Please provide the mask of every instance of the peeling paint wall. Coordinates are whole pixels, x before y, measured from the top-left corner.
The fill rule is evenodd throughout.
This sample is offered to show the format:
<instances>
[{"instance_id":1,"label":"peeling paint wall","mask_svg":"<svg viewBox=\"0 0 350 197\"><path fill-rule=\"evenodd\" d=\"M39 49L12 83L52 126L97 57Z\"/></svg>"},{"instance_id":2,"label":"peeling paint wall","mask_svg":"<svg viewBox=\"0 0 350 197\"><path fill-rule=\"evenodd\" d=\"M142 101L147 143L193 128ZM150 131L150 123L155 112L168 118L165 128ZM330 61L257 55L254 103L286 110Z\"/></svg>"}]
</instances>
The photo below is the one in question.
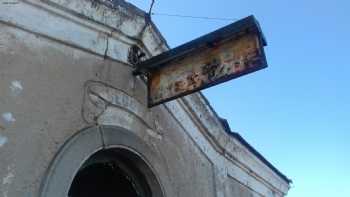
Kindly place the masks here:
<instances>
[{"instance_id":1,"label":"peeling paint wall","mask_svg":"<svg viewBox=\"0 0 350 197\"><path fill-rule=\"evenodd\" d=\"M98 125L112 125L126 129L140 138L153 150L162 162L153 165L160 165L165 169L157 174L165 180L163 184L166 196L230 196L241 190L249 196L283 196L287 193L289 186L245 148L226 134L213 113L198 94L174 101L151 109L146 108L146 86L143 80L132 75L133 67L128 61L128 53L131 46L138 45L148 57L158 54L167 49L167 45L153 24L147 24L144 13L126 2L112 6L89 0L22 0L15 3L0 3L0 167L0 195L5 197L18 196L36 197L41 195L40 185L46 181L47 171L65 142L85 128ZM83 161L71 161L79 163Z\"/></svg>"}]
</instances>

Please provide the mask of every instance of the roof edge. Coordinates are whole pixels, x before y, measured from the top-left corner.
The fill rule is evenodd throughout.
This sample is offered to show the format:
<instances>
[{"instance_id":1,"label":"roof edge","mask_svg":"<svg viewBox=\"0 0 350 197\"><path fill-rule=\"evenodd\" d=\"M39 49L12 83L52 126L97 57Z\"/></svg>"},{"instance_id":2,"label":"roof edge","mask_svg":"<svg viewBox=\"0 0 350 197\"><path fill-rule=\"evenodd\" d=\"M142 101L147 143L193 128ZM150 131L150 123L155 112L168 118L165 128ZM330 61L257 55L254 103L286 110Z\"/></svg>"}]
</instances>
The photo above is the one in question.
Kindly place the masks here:
<instances>
[{"instance_id":1,"label":"roof edge","mask_svg":"<svg viewBox=\"0 0 350 197\"><path fill-rule=\"evenodd\" d=\"M148 13L141 9L129 2L125 0L92 0L94 1L98 1L112 8L116 5L118 5L135 12L137 14L142 17L149 17L150 21L150 24L152 28L157 35L158 37L167 48L170 49L170 47L167 42L163 35L161 33L157 26L154 23L151 16L148 16L149 13Z\"/></svg>"},{"instance_id":2,"label":"roof edge","mask_svg":"<svg viewBox=\"0 0 350 197\"><path fill-rule=\"evenodd\" d=\"M237 140L254 155L261 161L266 165L280 177L284 180L289 184L291 184L293 181L290 179L280 171L272 164L259 152L252 146L238 133L231 130L227 120L223 118L218 117L222 124L226 132L231 136Z\"/></svg>"},{"instance_id":3,"label":"roof edge","mask_svg":"<svg viewBox=\"0 0 350 197\"><path fill-rule=\"evenodd\" d=\"M237 140L255 156L263 163L268 167L281 178L289 184L290 184L294 182L280 171L272 164L259 152L253 147L238 133L231 130L229 124L226 119L220 117L212 106L208 100L203 94L202 92L199 92L200 95L208 106L215 116L221 123L223 127L227 134L228 134L232 137Z\"/></svg>"}]
</instances>

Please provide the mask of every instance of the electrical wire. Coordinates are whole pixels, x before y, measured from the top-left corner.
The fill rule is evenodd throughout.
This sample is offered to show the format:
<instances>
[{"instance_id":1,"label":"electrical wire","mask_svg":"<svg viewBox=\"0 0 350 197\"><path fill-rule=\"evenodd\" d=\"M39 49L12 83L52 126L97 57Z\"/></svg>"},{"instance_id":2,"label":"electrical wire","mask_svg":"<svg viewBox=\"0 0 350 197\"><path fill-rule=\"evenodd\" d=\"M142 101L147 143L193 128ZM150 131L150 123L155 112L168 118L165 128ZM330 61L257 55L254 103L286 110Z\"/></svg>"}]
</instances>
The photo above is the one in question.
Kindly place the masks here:
<instances>
[{"instance_id":1,"label":"electrical wire","mask_svg":"<svg viewBox=\"0 0 350 197\"><path fill-rule=\"evenodd\" d=\"M152 12L151 15L155 15L164 16L173 17L188 18L197 19L208 20L212 20L229 21L235 21L238 19L230 18L213 17L199 16L186 15L174 14L160 13L156 12Z\"/></svg>"},{"instance_id":2,"label":"electrical wire","mask_svg":"<svg viewBox=\"0 0 350 197\"><path fill-rule=\"evenodd\" d=\"M148 14L150 17L152 15L152 11L155 1L156 0L152 0L151 3Z\"/></svg>"}]
</instances>

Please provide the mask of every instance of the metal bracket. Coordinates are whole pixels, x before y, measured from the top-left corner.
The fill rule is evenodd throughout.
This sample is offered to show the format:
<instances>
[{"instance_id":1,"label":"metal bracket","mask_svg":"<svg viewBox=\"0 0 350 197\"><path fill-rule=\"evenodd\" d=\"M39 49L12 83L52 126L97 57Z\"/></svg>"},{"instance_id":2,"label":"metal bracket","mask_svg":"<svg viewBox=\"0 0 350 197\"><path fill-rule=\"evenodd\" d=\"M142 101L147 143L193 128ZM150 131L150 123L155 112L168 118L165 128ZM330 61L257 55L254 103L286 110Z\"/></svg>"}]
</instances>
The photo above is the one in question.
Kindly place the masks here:
<instances>
[{"instance_id":1,"label":"metal bracket","mask_svg":"<svg viewBox=\"0 0 350 197\"><path fill-rule=\"evenodd\" d=\"M144 61L146 54L142 51L140 47L136 45L132 45L129 50L128 53L128 62L134 66L136 67L136 65L142 62L143 61Z\"/></svg>"}]
</instances>

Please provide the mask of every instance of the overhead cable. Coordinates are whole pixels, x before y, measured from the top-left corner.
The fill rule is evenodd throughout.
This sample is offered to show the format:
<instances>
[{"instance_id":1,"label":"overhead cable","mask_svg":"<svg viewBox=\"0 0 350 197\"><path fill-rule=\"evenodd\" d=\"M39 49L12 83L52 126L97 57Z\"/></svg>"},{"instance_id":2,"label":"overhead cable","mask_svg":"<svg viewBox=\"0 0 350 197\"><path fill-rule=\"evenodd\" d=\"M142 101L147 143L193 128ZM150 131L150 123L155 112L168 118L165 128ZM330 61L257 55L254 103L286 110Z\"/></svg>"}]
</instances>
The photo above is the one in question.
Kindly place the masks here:
<instances>
[{"instance_id":1,"label":"overhead cable","mask_svg":"<svg viewBox=\"0 0 350 197\"><path fill-rule=\"evenodd\" d=\"M198 19L209 20L213 20L230 21L235 21L238 19L230 18L213 17L199 16L184 15L176 14L159 13L157 12L151 12L152 15L166 16L173 17L187 18Z\"/></svg>"}]
</instances>

